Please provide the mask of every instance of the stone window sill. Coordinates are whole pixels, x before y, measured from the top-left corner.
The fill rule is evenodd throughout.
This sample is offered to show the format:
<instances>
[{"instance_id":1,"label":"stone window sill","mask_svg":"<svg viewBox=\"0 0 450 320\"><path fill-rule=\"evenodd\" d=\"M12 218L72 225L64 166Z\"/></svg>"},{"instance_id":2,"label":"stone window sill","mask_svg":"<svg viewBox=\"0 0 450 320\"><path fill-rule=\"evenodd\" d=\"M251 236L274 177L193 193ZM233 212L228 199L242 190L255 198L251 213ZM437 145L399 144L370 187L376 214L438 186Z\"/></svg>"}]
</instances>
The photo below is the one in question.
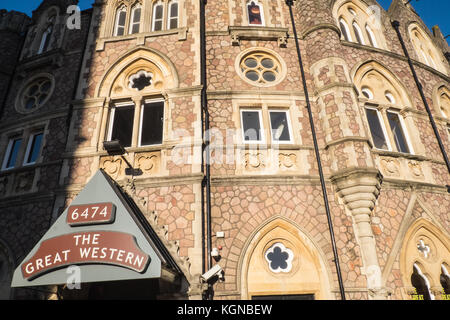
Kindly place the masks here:
<instances>
[{"instance_id":1,"label":"stone window sill","mask_svg":"<svg viewBox=\"0 0 450 320\"><path fill-rule=\"evenodd\" d=\"M110 43L115 42L127 40L136 40L136 45L144 45L147 38L163 36L170 35L178 34L178 40L183 41L187 39L187 34L188 30L187 26L182 28L179 28L167 30L156 31L152 32L138 33L129 35L109 37L101 38L97 40L96 51L103 51L106 43Z\"/></svg>"}]
</instances>

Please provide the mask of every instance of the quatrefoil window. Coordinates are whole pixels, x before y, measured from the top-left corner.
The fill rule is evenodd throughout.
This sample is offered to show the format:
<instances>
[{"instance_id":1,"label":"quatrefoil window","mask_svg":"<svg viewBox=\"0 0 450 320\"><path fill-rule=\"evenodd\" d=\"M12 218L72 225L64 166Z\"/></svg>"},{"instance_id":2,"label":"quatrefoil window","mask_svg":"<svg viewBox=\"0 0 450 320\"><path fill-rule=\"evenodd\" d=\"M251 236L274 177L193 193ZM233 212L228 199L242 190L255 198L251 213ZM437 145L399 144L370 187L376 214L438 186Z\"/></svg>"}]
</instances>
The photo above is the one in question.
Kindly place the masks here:
<instances>
[{"instance_id":1,"label":"quatrefoil window","mask_svg":"<svg viewBox=\"0 0 450 320\"><path fill-rule=\"evenodd\" d=\"M140 91L149 86L152 84L153 76L153 74L149 72L142 70L140 70L135 74L129 77L129 87L137 90Z\"/></svg>"},{"instance_id":2,"label":"quatrefoil window","mask_svg":"<svg viewBox=\"0 0 450 320\"><path fill-rule=\"evenodd\" d=\"M268 262L269 268L272 272L277 273L283 272L284 273L290 272L292 268L292 262L294 256L292 250L286 248L283 243L275 243L266 251L265 256L266 261Z\"/></svg>"}]
</instances>

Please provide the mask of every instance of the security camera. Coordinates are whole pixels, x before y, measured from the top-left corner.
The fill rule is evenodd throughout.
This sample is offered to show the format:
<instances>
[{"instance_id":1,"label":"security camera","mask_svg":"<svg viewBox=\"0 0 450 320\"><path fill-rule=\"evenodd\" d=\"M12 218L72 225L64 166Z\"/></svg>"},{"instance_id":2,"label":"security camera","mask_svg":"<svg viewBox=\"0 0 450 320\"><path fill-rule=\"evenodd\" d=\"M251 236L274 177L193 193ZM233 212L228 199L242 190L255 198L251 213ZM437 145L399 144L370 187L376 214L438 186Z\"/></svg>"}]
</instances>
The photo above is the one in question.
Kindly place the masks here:
<instances>
[{"instance_id":1,"label":"security camera","mask_svg":"<svg viewBox=\"0 0 450 320\"><path fill-rule=\"evenodd\" d=\"M216 275L220 281L224 279L224 272L220 265L216 264L216 265L202 275L201 276L202 280L206 281L207 282L214 278Z\"/></svg>"}]
</instances>

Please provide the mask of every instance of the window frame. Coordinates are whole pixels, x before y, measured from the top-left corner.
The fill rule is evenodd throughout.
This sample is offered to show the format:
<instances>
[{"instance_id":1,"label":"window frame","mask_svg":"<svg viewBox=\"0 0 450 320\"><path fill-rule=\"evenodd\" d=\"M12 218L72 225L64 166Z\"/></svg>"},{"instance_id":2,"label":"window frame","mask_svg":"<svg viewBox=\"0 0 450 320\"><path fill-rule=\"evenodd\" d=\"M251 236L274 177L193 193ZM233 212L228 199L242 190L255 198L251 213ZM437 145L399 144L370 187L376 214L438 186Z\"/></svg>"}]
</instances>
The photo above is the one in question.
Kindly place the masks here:
<instances>
[{"instance_id":1,"label":"window frame","mask_svg":"<svg viewBox=\"0 0 450 320\"><path fill-rule=\"evenodd\" d=\"M128 148L133 146L134 126L134 119L136 110L136 106L134 102L132 101L127 101L123 102L118 102L114 103L112 107L110 112L109 123L108 128L107 141L112 141L112 136L114 125L114 121L116 108L129 107L133 107L134 113L132 126L131 135L131 142L130 146L124 146L124 148Z\"/></svg>"},{"instance_id":2,"label":"window frame","mask_svg":"<svg viewBox=\"0 0 450 320\"><path fill-rule=\"evenodd\" d=\"M414 150L411 141L406 125L400 111L396 110L397 109L388 108L386 111L386 118L388 113L390 113L397 114L400 124L404 136L406 141L405 141L409 149L408 153L398 150L397 151L397 152L405 154L409 154L413 155L414 154ZM392 134L394 135L393 131L389 122L389 126L391 129ZM396 148L397 150L397 145Z\"/></svg>"},{"instance_id":3,"label":"window frame","mask_svg":"<svg viewBox=\"0 0 450 320\"><path fill-rule=\"evenodd\" d=\"M362 45L366 45L363 33L359 25L355 19L352 23L352 25L356 40L356 42Z\"/></svg>"},{"instance_id":4,"label":"window frame","mask_svg":"<svg viewBox=\"0 0 450 320\"><path fill-rule=\"evenodd\" d=\"M255 0L248 0L245 5L246 10L247 20L249 26L257 26L262 27L266 26L265 22L264 11L264 7L262 3L259 2L261 1ZM248 9L251 2L254 2L256 6L258 6L260 10L261 24L254 24L250 23L249 9Z\"/></svg>"},{"instance_id":5,"label":"window frame","mask_svg":"<svg viewBox=\"0 0 450 320\"><path fill-rule=\"evenodd\" d=\"M375 145L371 128L369 121L367 118L367 112L366 115L366 120L369 126L369 130L373 148L377 150L384 151L393 151L391 143L382 113L376 106L365 105L364 108L366 113L366 109L375 110L381 127L383 132L384 138L386 142L388 149L381 149L375 146Z\"/></svg>"},{"instance_id":6,"label":"window frame","mask_svg":"<svg viewBox=\"0 0 450 320\"><path fill-rule=\"evenodd\" d=\"M18 158L20 154L20 151L22 147L23 139L23 135L16 135L8 137L8 143L3 159L1 170L2 171L10 170L16 168L16 166L18 162ZM13 150L13 144L18 140L20 140L19 148L17 154L16 158L14 162L13 166L7 166L8 163L10 159L11 154Z\"/></svg>"},{"instance_id":7,"label":"window frame","mask_svg":"<svg viewBox=\"0 0 450 320\"><path fill-rule=\"evenodd\" d=\"M44 142L44 130L38 130L31 132L28 137L28 140L26 149L25 154L22 165L25 166L36 164L41 156L42 149ZM31 149L33 142L34 138L41 133L42 135L42 139L40 144L39 149L38 155L35 161L27 161L30 156L32 150Z\"/></svg>"},{"instance_id":8,"label":"window frame","mask_svg":"<svg viewBox=\"0 0 450 320\"><path fill-rule=\"evenodd\" d=\"M136 3L132 6L131 11L128 32L128 34L135 34L140 33L141 28L142 14L142 8L141 4L137 3ZM136 22L134 21L136 13L136 12L139 8L140 12L140 17L138 22ZM133 29L135 25L138 25L138 30L137 32L133 32Z\"/></svg>"},{"instance_id":9,"label":"window frame","mask_svg":"<svg viewBox=\"0 0 450 320\"><path fill-rule=\"evenodd\" d=\"M349 28L348 24L343 17L340 17L339 19L339 23L342 34L344 36L344 40L348 41L349 42L353 42L352 36ZM342 25L344 28L344 30L342 30Z\"/></svg>"},{"instance_id":10,"label":"window frame","mask_svg":"<svg viewBox=\"0 0 450 320\"><path fill-rule=\"evenodd\" d=\"M170 30L179 28L179 19L180 13L179 15L180 8L180 4L178 0L169 0L167 6L168 6L167 13L167 30ZM175 4L177 4L177 13L176 17L173 17L171 16L172 12L172 6ZM176 26L175 28L171 28L171 22L172 20L176 20ZM163 13L163 18L164 16L164 11Z\"/></svg>"},{"instance_id":11,"label":"window frame","mask_svg":"<svg viewBox=\"0 0 450 320\"><path fill-rule=\"evenodd\" d=\"M369 41L372 47L377 48L379 48L376 38L376 37L372 29L369 25L370 24L366 24L365 29L367 33Z\"/></svg>"},{"instance_id":12,"label":"window frame","mask_svg":"<svg viewBox=\"0 0 450 320\"><path fill-rule=\"evenodd\" d=\"M115 16L114 29L113 35L116 36L122 36L126 35L126 25L128 13L127 6L126 6L122 4L121 6L116 8ZM120 14L124 12L125 14L125 18L124 25L119 27L123 28L123 34L121 35L118 34L120 17Z\"/></svg>"},{"instance_id":13,"label":"window frame","mask_svg":"<svg viewBox=\"0 0 450 320\"><path fill-rule=\"evenodd\" d=\"M165 9L165 2L158 0L159 1L155 1L152 5L152 17L151 30L152 32L163 31L164 29L164 25ZM156 7L157 7L160 6L162 7L162 14L161 19L158 19L158 21L161 21L161 29L159 30L155 30L156 18Z\"/></svg>"},{"instance_id":14,"label":"window frame","mask_svg":"<svg viewBox=\"0 0 450 320\"><path fill-rule=\"evenodd\" d=\"M269 122L270 130L271 143L279 145L284 144L294 144L294 139L292 129L292 127L289 110L284 109L270 108L269 106L268 113L268 118ZM290 140L288 141L273 140L273 131L271 117L271 113L273 112L282 112L286 114L286 118Z\"/></svg>"},{"instance_id":15,"label":"window frame","mask_svg":"<svg viewBox=\"0 0 450 320\"><path fill-rule=\"evenodd\" d=\"M51 38L53 34L55 25L55 16L50 16L47 21L47 25L44 32L42 34L41 39L37 53L37 54L41 54L47 52L49 48L51 42Z\"/></svg>"},{"instance_id":16,"label":"window frame","mask_svg":"<svg viewBox=\"0 0 450 320\"><path fill-rule=\"evenodd\" d=\"M242 140L244 144L264 144L266 143L266 139L264 131L264 125L262 112L262 108L242 108L239 110L240 114L241 128ZM258 116L260 127L260 140L245 140L244 121L243 116L243 112L258 112Z\"/></svg>"},{"instance_id":17,"label":"window frame","mask_svg":"<svg viewBox=\"0 0 450 320\"><path fill-rule=\"evenodd\" d=\"M140 109L139 121L138 136L137 147L158 146L159 146L163 145L164 141L164 128L165 114L166 104L164 98L151 98L147 99L144 99ZM150 103L154 103L157 102L163 102L163 113L162 126L161 139L161 143L157 144L145 144L143 145L141 144L142 136L143 120L145 105Z\"/></svg>"}]
</instances>

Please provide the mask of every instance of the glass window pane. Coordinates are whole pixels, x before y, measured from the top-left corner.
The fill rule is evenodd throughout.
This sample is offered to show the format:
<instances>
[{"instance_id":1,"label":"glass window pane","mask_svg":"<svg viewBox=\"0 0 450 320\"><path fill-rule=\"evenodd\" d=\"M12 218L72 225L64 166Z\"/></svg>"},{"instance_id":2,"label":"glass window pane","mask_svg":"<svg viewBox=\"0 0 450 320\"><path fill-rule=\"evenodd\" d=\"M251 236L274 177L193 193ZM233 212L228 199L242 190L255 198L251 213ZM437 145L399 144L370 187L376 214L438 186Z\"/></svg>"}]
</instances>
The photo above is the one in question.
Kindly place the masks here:
<instances>
[{"instance_id":1,"label":"glass window pane","mask_svg":"<svg viewBox=\"0 0 450 320\"><path fill-rule=\"evenodd\" d=\"M141 138L140 144L143 145L162 144L163 129L164 109L164 101L149 103L145 104L143 108Z\"/></svg>"},{"instance_id":2,"label":"glass window pane","mask_svg":"<svg viewBox=\"0 0 450 320\"><path fill-rule=\"evenodd\" d=\"M32 136L32 141L28 156L26 163L35 163L38 158L40 153L43 135L43 133L40 133Z\"/></svg>"},{"instance_id":3,"label":"glass window pane","mask_svg":"<svg viewBox=\"0 0 450 320\"><path fill-rule=\"evenodd\" d=\"M387 112L387 115L391 129L393 134L397 149L400 152L406 153L410 153L410 151L403 131L402 124L401 126L399 115L395 113L389 112Z\"/></svg>"},{"instance_id":4,"label":"glass window pane","mask_svg":"<svg viewBox=\"0 0 450 320\"><path fill-rule=\"evenodd\" d=\"M381 149L388 150L388 148L384 133L380 123L378 115L376 110L370 109L366 109L366 114L370 129L374 145L376 148Z\"/></svg>"},{"instance_id":5,"label":"glass window pane","mask_svg":"<svg viewBox=\"0 0 450 320\"><path fill-rule=\"evenodd\" d=\"M155 31L163 30L162 29L162 21L155 21L154 30Z\"/></svg>"},{"instance_id":6,"label":"glass window pane","mask_svg":"<svg viewBox=\"0 0 450 320\"><path fill-rule=\"evenodd\" d=\"M15 166L17 158L19 152L22 139L17 139L13 140L10 151L8 155L7 154L8 158L6 165L6 168L11 168Z\"/></svg>"},{"instance_id":7,"label":"glass window pane","mask_svg":"<svg viewBox=\"0 0 450 320\"><path fill-rule=\"evenodd\" d=\"M253 1L247 6L248 10L249 24L258 25L262 25L261 11L260 6L256 5Z\"/></svg>"},{"instance_id":8,"label":"glass window pane","mask_svg":"<svg viewBox=\"0 0 450 320\"><path fill-rule=\"evenodd\" d=\"M140 22L141 16L141 10L142 9L138 8L134 10L134 13L133 22L136 23Z\"/></svg>"},{"instance_id":9,"label":"glass window pane","mask_svg":"<svg viewBox=\"0 0 450 320\"><path fill-rule=\"evenodd\" d=\"M178 18L172 18L170 21L169 29L170 27L170 29L174 29L178 27Z\"/></svg>"},{"instance_id":10,"label":"glass window pane","mask_svg":"<svg viewBox=\"0 0 450 320\"><path fill-rule=\"evenodd\" d=\"M126 16L126 11L121 11L119 14L119 23L118 21L119 26L125 26Z\"/></svg>"},{"instance_id":11,"label":"glass window pane","mask_svg":"<svg viewBox=\"0 0 450 320\"><path fill-rule=\"evenodd\" d=\"M242 116L244 135L244 140L247 141L261 141L261 127L260 123L259 112L255 111L244 111L242 112Z\"/></svg>"},{"instance_id":12,"label":"glass window pane","mask_svg":"<svg viewBox=\"0 0 450 320\"><path fill-rule=\"evenodd\" d=\"M270 112L270 117L272 132L272 139L275 141L290 141L289 126L286 112Z\"/></svg>"},{"instance_id":13,"label":"glass window pane","mask_svg":"<svg viewBox=\"0 0 450 320\"><path fill-rule=\"evenodd\" d=\"M163 6L161 5L157 5L155 8L155 19L158 20L163 18Z\"/></svg>"},{"instance_id":14,"label":"glass window pane","mask_svg":"<svg viewBox=\"0 0 450 320\"><path fill-rule=\"evenodd\" d=\"M171 17L178 17L178 3L175 3L171 4L170 18Z\"/></svg>"},{"instance_id":15,"label":"glass window pane","mask_svg":"<svg viewBox=\"0 0 450 320\"><path fill-rule=\"evenodd\" d=\"M133 129L134 113L134 106L129 106L125 107L119 107L115 108L112 132L111 136L111 140L119 140L123 147L127 147L131 146L132 133Z\"/></svg>"},{"instance_id":16,"label":"glass window pane","mask_svg":"<svg viewBox=\"0 0 450 320\"><path fill-rule=\"evenodd\" d=\"M121 36L124 35L124 29L125 31L124 27L118 27L117 32L117 36Z\"/></svg>"}]
</instances>

